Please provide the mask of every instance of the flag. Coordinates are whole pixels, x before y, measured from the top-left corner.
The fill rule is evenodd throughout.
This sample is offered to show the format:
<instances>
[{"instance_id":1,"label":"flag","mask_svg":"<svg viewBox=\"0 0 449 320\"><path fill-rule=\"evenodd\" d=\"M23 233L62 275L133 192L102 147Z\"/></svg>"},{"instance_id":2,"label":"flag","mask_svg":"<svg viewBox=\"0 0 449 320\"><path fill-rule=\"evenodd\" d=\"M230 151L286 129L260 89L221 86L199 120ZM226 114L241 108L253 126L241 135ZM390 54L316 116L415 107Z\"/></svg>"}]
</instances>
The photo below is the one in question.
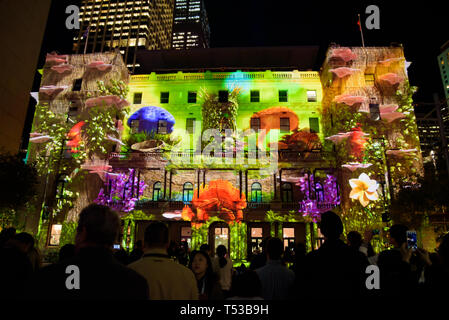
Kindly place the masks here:
<instances>
[{"instance_id":1,"label":"flag","mask_svg":"<svg viewBox=\"0 0 449 320\"><path fill-rule=\"evenodd\" d=\"M359 27L360 31L362 31L362 29L360 21L360 14L358 18L357 24Z\"/></svg>"},{"instance_id":2,"label":"flag","mask_svg":"<svg viewBox=\"0 0 449 320\"><path fill-rule=\"evenodd\" d=\"M90 25L89 25L83 34L83 38L87 37L89 33Z\"/></svg>"}]
</instances>

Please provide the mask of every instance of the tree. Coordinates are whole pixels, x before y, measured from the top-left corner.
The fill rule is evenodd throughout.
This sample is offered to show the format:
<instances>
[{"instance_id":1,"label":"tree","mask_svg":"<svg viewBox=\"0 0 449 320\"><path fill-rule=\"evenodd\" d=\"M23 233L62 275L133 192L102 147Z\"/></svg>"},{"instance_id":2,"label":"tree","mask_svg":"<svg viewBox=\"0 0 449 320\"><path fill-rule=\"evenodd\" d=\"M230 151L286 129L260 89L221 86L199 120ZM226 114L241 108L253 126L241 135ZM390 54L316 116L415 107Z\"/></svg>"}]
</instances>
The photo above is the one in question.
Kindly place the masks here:
<instances>
[{"instance_id":1,"label":"tree","mask_svg":"<svg viewBox=\"0 0 449 320\"><path fill-rule=\"evenodd\" d=\"M5 221L13 219L17 210L25 206L37 193L37 171L34 165L27 164L18 156L5 153L0 153L0 180L2 183L0 195L0 214L2 221L2 225Z\"/></svg>"}]
</instances>

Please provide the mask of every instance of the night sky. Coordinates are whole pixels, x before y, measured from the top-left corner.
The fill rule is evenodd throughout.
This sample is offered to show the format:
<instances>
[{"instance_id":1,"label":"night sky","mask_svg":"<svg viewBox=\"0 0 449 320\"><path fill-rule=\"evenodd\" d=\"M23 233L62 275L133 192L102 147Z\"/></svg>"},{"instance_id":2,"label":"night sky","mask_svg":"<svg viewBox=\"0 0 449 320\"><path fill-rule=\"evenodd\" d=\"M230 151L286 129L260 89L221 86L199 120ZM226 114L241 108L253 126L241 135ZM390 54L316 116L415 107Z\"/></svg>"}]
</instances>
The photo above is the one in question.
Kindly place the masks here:
<instances>
[{"instance_id":1,"label":"night sky","mask_svg":"<svg viewBox=\"0 0 449 320\"><path fill-rule=\"evenodd\" d=\"M366 18L365 9L369 4L376 4L380 9L380 30L368 30L364 28L365 46L387 46L394 42L403 44L407 61L413 62L408 70L411 84L419 87L419 92L413 97L416 102L433 102L432 93L437 91L442 99L443 91L436 57L440 52L440 48L449 38L449 26L448 11L436 1L430 1L417 3L409 1L380 1L374 2L356 1L321 1L279 0L274 1L252 0L205 0L211 31L211 47L281 46L312 45L320 45L320 54L317 66L318 69L329 43L334 42L343 46L361 46L361 38L357 23L357 13L361 14L362 26ZM39 63L40 68L44 62L44 54L53 50L63 53L70 53L75 32L65 29L65 7L70 4L79 4L81 0L53 0Z\"/></svg>"}]
</instances>

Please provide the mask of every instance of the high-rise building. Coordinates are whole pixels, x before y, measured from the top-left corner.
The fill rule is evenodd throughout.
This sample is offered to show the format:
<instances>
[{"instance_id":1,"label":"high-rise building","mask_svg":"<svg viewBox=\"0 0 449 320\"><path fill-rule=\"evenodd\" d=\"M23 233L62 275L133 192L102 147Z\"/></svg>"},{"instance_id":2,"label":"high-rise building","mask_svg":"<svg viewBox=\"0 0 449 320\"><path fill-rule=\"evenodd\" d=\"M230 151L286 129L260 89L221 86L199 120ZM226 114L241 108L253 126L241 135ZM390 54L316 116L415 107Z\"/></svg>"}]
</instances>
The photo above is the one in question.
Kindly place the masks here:
<instances>
[{"instance_id":1,"label":"high-rise building","mask_svg":"<svg viewBox=\"0 0 449 320\"><path fill-rule=\"evenodd\" d=\"M208 48L210 40L210 32L206 10L203 0L175 0L173 24L173 28L172 49Z\"/></svg>"},{"instance_id":2,"label":"high-rise building","mask_svg":"<svg viewBox=\"0 0 449 320\"><path fill-rule=\"evenodd\" d=\"M21 146L21 139L30 99L30 94L41 47L51 2L47 0L43 1L34 0L30 1L20 0L16 1L0 1L0 23L2 27L2 49L0 53L1 68L0 75L0 98L2 102L0 106L0 150L14 154L18 153Z\"/></svg>"},{"instance_id":3,"label":"high-rise building","mask_svg":"<svg viewBox=\"0 0 449 320\"><path fill-rule=\"evenodd\" d=\"M129 69L133 72L136 67L136 53L138 49L158 50L171 48L171 40L173 17L173 0L84 0L80 9L80 21L81 27L78 36L74 38L73 52L82 53L104 52L119 48Z\"/></svg>"},{"instance_id":4,"label":"high-rise building","mask_svg":"<svg viewBox=\"0 0 449 320\"><path fill-rule=\"evenodd\" d=\"M445 123L445 126L449 126L449 113L447 101L449 100L449 40L441 48L441 53L438 57L438 61L439 63L441 76L445 94L446 102L441 106L443 122Z\"/></svg>"}]
</instances>

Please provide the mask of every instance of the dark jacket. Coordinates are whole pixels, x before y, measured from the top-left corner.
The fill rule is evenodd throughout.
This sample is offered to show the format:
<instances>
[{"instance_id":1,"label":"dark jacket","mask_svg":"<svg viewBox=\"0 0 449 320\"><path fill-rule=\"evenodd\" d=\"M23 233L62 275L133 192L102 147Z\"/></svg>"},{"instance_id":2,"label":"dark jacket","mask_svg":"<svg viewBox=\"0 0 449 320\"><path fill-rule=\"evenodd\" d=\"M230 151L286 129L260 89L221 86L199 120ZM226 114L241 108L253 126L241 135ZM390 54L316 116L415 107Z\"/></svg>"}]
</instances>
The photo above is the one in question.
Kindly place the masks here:
<instances>
[{"instance_id":1,"label":"dark jacket","mask_svg":"<svg viewBox=\"0 0 449 320\"><path fill-rule=\"evenodd\" d=\"M33 291L36 295L32 298L50 300L57 299L62 300L69 299L73 300L84 299L113 299L117 300L130 299L148 299L148 286L146 280L136 272L120 264L113 256L111 251L105 248L88 247L82 249L75 257L44 268L38 273L33 284ZM66 285L66 281L70 274L66 274L66 268L70 265L74 265L79 267L80 282L80 289L67 289Z\"/></svg>"},{"instance_id":2,"label":"dark jacket","mask_svg":"<svg viewBox=\"0 0 449 320\"><path fill-rule=\"evenodd\" d=\"M1 290L0 299L21 299L26 297L33 271L32 265L26 254L13 247L0 248L0 284Z\"/></svg>"},{"instance_id":3,"label":"dark jacket","mask_svg":"<svg viewBox=\"0 0 449 320\"><path fill-rule=\"evenodd\" d=\"M318 250L310 252L306 257L304 271L304 283L302 292L309 296L338 297L359 296L366 293L365 286L365 281L366 277L365 272L368 262L366 258L363 254L352 249L339 239L334 240L326 240Z\"/></svg>"}]
</instances>

